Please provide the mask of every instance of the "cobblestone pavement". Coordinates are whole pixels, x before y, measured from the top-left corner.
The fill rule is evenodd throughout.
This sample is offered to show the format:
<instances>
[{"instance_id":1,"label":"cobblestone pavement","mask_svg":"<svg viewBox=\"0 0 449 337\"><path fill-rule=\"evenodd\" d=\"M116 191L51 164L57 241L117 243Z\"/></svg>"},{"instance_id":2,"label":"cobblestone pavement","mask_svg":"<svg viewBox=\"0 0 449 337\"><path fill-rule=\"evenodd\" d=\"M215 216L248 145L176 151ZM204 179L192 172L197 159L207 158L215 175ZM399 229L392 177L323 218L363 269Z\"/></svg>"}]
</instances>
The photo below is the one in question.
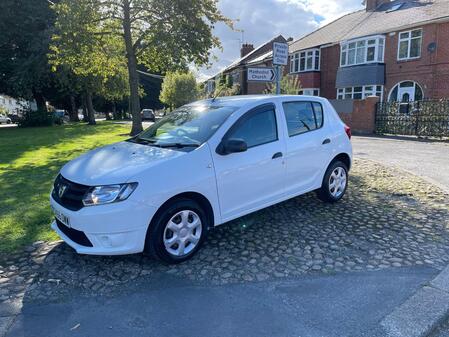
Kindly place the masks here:
<instances>
[{"instance_id":1,"label":"cobblestone pavement","mask_svg":"<svg viewBox=\"0 0 449 337\"><path fill-rule=\"evenodd\" d=\"M60 242L48 243L38 242L6 260L0 261L0 304L22 299L33 302L56 301L69 296L74 292L90 296L101 294L110 295L122 291L123 285L135 282L151 282L152 278L168 275L190 281L211 284L223 284L292 278L309 273L333 273L394 268L406 266L427 265L441 270L449 261L449 205L446 194L421 179L398 170L387 169L375 163L364 160L357 160L352 171L348 193L342 201L336 204L326 204L319 201L313 193L298 197L221 226L211 232L206 243L193 259L180 265L170 266L141 255L113 257L80 256L65 244Z\"/></svg>"}]
</instances>

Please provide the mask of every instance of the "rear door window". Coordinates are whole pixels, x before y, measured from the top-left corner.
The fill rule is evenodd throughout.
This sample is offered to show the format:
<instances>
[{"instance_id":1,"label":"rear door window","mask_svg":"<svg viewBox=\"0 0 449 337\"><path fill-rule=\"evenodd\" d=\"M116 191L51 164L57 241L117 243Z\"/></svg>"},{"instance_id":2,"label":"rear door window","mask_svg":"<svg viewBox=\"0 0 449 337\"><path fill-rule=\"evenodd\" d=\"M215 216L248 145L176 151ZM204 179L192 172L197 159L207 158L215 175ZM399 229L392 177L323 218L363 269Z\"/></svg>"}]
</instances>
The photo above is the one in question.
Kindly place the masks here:
<instances>
[{"instance_id":1,"label":"rear door window","mask_svg":"<svg viewBox=\"0 0 449 337\"><path fill-rule=\"evenodd\" d=\"M323 111L322 106L319 102L299 101L297 102L287 102L283 103L283 107L288 129L288 133L290 137L305 133L321 128L323 125Z\"/></svg>"}]
</instances>

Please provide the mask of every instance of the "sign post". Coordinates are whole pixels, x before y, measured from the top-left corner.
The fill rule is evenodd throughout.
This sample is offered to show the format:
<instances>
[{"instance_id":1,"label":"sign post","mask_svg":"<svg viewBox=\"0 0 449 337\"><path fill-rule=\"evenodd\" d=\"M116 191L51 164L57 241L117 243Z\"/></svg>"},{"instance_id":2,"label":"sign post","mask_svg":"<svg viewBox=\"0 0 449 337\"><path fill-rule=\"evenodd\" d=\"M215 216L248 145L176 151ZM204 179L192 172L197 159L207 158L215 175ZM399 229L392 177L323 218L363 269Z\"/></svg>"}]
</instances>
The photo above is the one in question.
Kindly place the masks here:
<instances>
[{"instance_id":1,"label":"sign post","mask_svg":"<svg viewBox=\"0 0 449 337\"><path fill-rule=\"evenodd\" d=\"M282 66L284 66L288 64L288 45L289 44L285 43L274 42L273 45L273 65L275 65L276 73L276 93L278 96L281 92L280 91L280 84L282 76Z\"/></svg>"}]
</instances>

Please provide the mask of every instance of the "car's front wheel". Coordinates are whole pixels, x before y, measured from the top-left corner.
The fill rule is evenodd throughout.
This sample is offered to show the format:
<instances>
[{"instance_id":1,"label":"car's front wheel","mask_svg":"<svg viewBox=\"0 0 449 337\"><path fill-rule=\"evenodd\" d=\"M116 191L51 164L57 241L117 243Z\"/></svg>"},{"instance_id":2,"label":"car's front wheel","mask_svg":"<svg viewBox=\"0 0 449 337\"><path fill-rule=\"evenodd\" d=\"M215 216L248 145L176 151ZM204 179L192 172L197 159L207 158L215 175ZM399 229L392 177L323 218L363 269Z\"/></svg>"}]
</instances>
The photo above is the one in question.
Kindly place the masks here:
<instances>
[{"instance_id":1,"label":"car's front wheel","mask_svg":"<svg viewBox=\"0 0 449 337\"><path fill-rule=\"evenodd\" d=\"M206 237L208 226L208 218L205 212L198 203L193 200L187 199L178 199L166 206L158 213L148 229L146 240L146 252L155 257L169 263L180 263L192 257L198 250Z\"/></svg>"},{"instance_id":2,"label":"car's front wheel","mask_svg":"<svg viewBox=\"0 0 449 337\"><path fill-rule=\"evenodd\" d=\"M318 191L318 197L322 200L326 202L336 202L340 200L344 195L346 191L348 184L348 168L343 162L339 161L334 161L328 168L325 173L321 188Z\"/></svg>"}]
</instances>

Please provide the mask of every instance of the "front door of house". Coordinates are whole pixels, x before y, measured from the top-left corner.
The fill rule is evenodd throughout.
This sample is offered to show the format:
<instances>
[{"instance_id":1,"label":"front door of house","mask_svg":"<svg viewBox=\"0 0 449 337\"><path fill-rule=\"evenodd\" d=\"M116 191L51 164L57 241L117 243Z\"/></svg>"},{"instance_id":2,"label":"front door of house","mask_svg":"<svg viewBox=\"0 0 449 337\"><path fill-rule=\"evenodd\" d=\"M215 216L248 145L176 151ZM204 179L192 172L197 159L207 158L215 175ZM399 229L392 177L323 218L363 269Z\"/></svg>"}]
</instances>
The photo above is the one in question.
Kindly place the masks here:
<instances>
[{"instance_id":1,"label":"front door of house","mask_svg":"<svg viewBox=\"0 0 449 337\"><path fill-rule=\"evenodd\" d=\"M399 87L398 92L398 100L401 102L409 102L414 100L415 94L415 87L413 86L409 87Z\"/></svg>"}]
</instances>

